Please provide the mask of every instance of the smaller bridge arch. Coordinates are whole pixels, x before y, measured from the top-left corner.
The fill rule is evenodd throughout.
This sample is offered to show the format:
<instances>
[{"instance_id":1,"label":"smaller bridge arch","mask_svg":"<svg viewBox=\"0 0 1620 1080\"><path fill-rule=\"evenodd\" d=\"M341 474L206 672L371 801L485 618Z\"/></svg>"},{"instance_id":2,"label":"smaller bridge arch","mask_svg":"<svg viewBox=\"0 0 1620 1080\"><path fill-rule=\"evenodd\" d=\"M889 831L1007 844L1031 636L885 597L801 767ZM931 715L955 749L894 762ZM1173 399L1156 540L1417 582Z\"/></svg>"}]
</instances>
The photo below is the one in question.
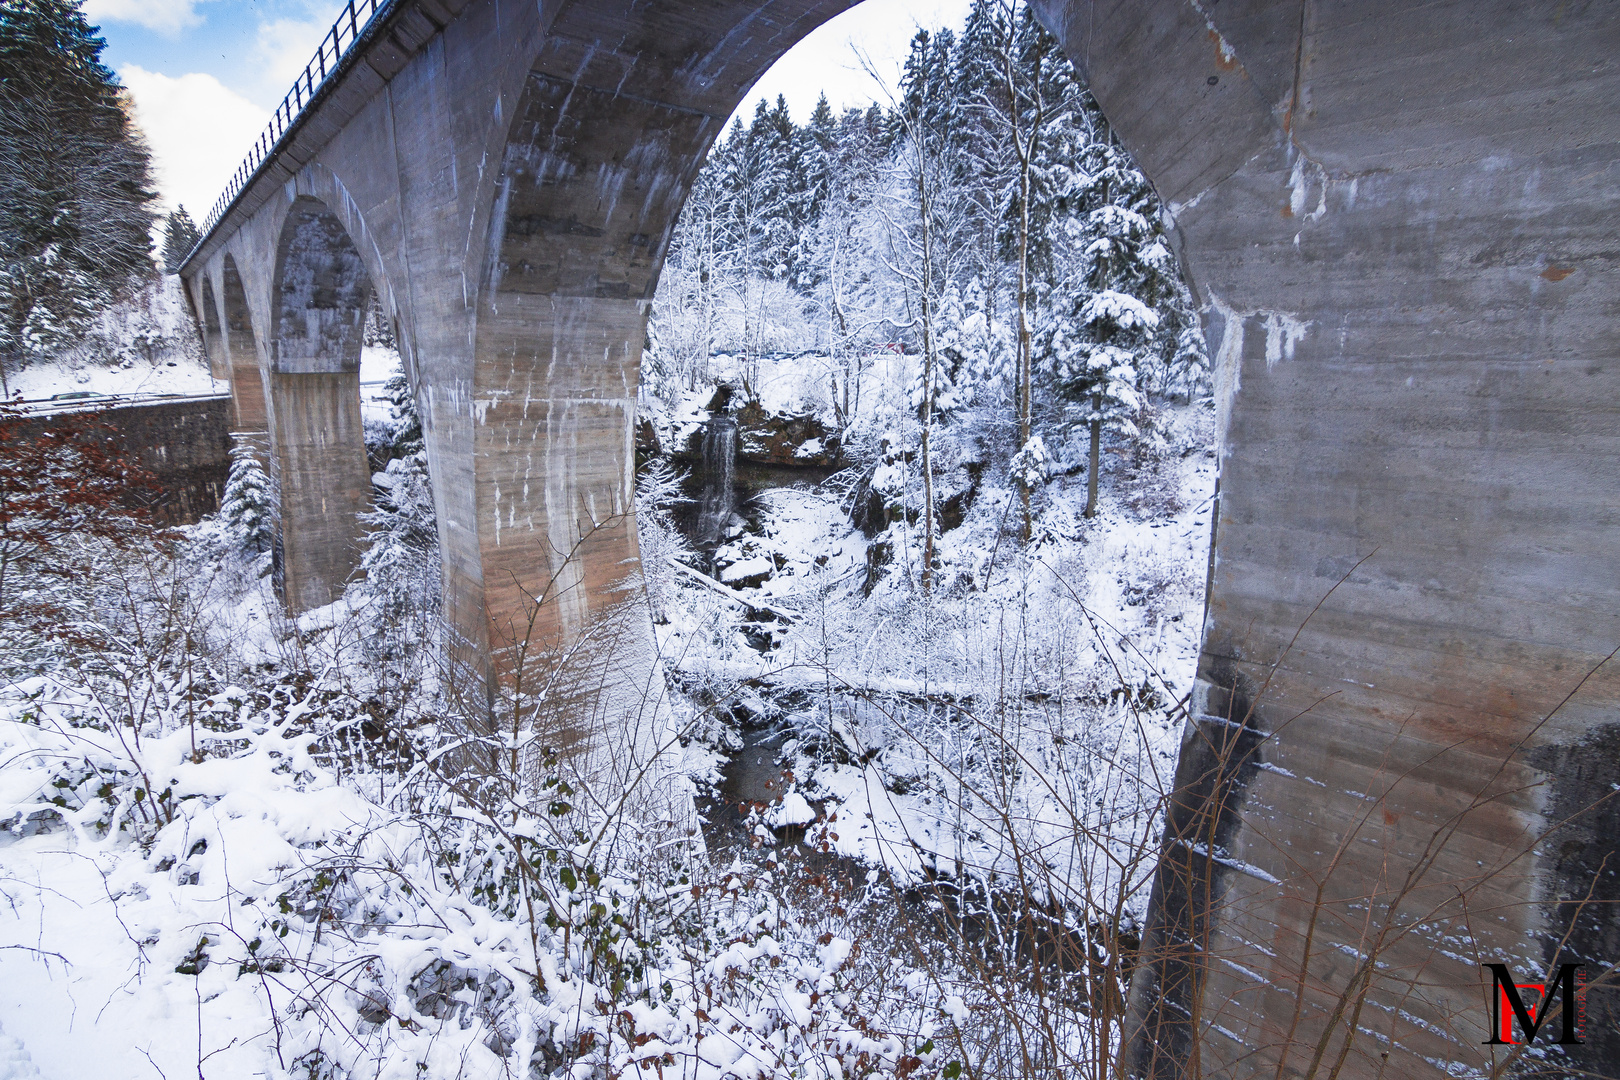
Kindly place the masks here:
<instances>
[{"instance_id":1,"label":"smaller bridge arch","mask_svg":"<svg viewBox=\"0 0 1620 1080\"><path fill-rule=\"evenodd\" d=\"M200 283L201 299L198 305L205 353L207 357L211 376L217 379L230 378L230 365L225 350L221 326L220 311L211 277L203 274Z\"/></svg>"},{"instance_id":2,"label":"smaller bridge arch","mask_svg":"<svg viewBox=\"0 0 1620 1080\"><path fill-rule=\"evenodd\" d=\"M236 429L241 432L262 433L268 430L267 405L257 340L243 282L234 257L228 253L223 258L221 275L224 318L224 356L232 386Z\"/></svg>"}]
</instances>

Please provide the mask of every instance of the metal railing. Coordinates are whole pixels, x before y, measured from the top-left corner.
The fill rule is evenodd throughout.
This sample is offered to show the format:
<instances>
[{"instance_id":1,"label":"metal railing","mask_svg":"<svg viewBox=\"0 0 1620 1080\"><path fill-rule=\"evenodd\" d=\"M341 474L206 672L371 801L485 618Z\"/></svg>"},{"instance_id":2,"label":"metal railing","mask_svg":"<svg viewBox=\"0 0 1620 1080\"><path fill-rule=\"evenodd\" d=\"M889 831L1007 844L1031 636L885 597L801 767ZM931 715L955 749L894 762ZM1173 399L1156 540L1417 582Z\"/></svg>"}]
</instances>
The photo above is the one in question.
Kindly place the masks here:
<instances>
[{"instance_id":1,"label":"metal railing","mask_svg":"<svg viewBox=\"0 0 1620 1080\"><path fill-rule=\"evenodd\" d=\"M394 0L348 0L345 8L273 115L203 222L197 243L187 260L207 239L234 202L331 75L337 71L346 53L362 36L381 10L391 7Z\"/></svg>"}]
</instances>

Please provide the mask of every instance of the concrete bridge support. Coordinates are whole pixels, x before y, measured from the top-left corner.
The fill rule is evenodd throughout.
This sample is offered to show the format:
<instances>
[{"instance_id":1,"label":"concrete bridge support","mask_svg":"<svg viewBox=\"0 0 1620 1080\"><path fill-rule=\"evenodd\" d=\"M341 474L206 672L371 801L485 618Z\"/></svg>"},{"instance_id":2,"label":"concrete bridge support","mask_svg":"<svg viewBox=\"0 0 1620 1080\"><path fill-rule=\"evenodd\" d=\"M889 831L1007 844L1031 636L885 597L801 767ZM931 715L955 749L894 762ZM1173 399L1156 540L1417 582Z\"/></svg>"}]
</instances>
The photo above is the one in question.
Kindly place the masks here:
<instances>
[{"instance_id":1,"label":"concrete bridge support","mask_svg":"<svg viewBox=\"0 0 1620 1080\"><path fill-rule=\"evenodd\" d=\"M1433 1075L1444 1067L1489 1068L1486 962L1507 962L1534 982L1553 961L1585 962L1592 978L1616 960L1613 910L1574 906L1576 896L1620 900L1609 784L1619 779L1620 666L1604 660L1620 643L1620 266L1612 239L1620 228L1619 9L1606 5L1225 3L1221 5L1044 3L1048 20L1089 73L1097 98L1170 207L1216 363L1222 470L1196 723L1188 728L1149 942L1173 950L1138 974L1136 1066L1150 1075L1303 1075L1320 1049L1318 1076ZM1593 993L1584 1047L1552 1051L1561 1068L1620 1073L1614 1006Z\"/></svg>"},{"instance_id":2,"label":"concrete bridge support","mask_svg":"<svg viewBox=\"0 0 1620 1080\"><path fill-rule=\"evenodd\" d=\"M357 564L363 531L357 515L370 507L370 474L365 455L359 387L359 363L371 286L362 261L340 220L320 202L308 198L294 201L283 220L276 259L276 285L272 297L268 388L271 441L279 492L283 593L290 609L300 612L336 601Z\"/></svg>"},{"instance_id":3,"label":"concrete bridge support","mask_svg":"<svg viewBox=\"0 0 1620 1080\"><path fill-rule=\"evenodd\" d=\"M1596 879L1601 901L1620 900L1602 866L1620 830L1605 802L1549 839L1545 834L1620 783L1620 671L1599 663L1620 641L1620 203L1620 15L1614 5L1588 4L1036 0L1037 9L1087 75L1106 113L1166 200L1217 362L1222 472L1204 658L1133 1008L1133 1069L1146 1075L1303 1076L1320 1047L1318 1075L1423 1077L1485 1067L1486 996L1475 962L1512 962L1522 974L1556 957L1613 963L1611 909L1569 907ZM622 620L612 649L595 627L634 594L637 545L630 523L632 407L646 314L672 224L701 159L743 91L778 56L844 2L406 0L344 70L205 242L184 272L218 279L227 254L236 261L271 379L271 423L293 490L336 494L283 512L287 533L324 530L293 604L319 602L347 566L363 468L349 433L348 328L362 318L368 277L397 318L427 432L444 557L446 616L493 689L512 683L534 644L574 659L568 722L649 736L638 703L656 683L648 630ZM1614 1016L1594 997L1579 1068L1617 1076ZM319 253L289 286L290 250Z\"/></svg>"}]
</instances>

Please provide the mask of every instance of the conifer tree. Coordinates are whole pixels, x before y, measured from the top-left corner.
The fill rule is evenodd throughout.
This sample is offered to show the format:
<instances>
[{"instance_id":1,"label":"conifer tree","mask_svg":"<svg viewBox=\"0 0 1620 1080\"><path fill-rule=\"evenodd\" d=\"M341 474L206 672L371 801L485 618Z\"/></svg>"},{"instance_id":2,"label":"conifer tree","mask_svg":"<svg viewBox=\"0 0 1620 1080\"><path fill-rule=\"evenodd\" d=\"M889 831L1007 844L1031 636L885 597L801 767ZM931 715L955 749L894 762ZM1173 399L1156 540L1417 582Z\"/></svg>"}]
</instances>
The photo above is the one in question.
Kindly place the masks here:
<instances>
[{"instance_id":1,"label":"conifer tree","mask_svg":"<svg viewBox=\"0 0 1620 1080\"><path fill-rule=\"evenodd\" d=\"M0 374L7 359L46 353L76 336L91 317L134 279L152 272L149 155L130 119L121 87L100 58L105 42L83 16L76 0L0 0Z\"/></svg>"},{"instance_id":2,"label":"conifer tree","mask_svg":"<svg viewBox=\"0 0 1620 1080\"><path fill-rule=\"evenodd\" d=\"M1132 417L1141 404L1140 390L1145 370L1155 357L1155 337L1163 322L1159 309L1178 297L1171 279L1175 270L1153 219L1157 205L1145 178L1112 141L1104 139L1083 148L1071 197L1076 206L1089 207L1068 222L1079 256L1081 273L1054 293L1043 349L1049 372L1089 434L1087 518L1096 515L1101 433L1107 426L1135 435Z\"/></svg>"},{"instance_id":3,"label":"conifer tree","mask_svg":"<svg viewBox=\"0 0 1620 1080\"><path fill-rule=\"evenodd\" d=\"M802 241L813 210L814 193L809 184L804 159L807 141L793 122L784 97L779 95L774 106L767 110L762 100L748 133L748 145L753 167L757 270L763 277L799 285L804 252Z\"/></svg>"},{"instance_id":4,"label":"conifer tree","mask_svg":"<svg viewBox=\"0 0 1620 1080\"><path fill-rule=\"evenodd\" d=\"M384 392L390 404L391 422L390 440L392 449L390 457L406 457L423 452L425 448L423 429L415 398L408 380L403 373L396 372L384 383Z\"/></svg>"},{"instance_id":5,"label":"conifer tree","mask_svg":"<svg viewBox=\"0 0 1620 1080\"><path fill-rule=\"evenodd\" d=\"M911 408L920 418L929 414L935 422L946 422L973 402L979 387L990 381L991 349L992 341L975 281L969 285L969 297L965 299L955 284L947 285L936 312L935 363L927 370L920 368L911 381L909 395Z\"/></svg>"},{"instance_id":6,"label":"conifer tree","mask_svg":"<svg viewBox=\"0 0 1620 1080\"><path fill-rule=\"evenodd\" d=\"M176 274L199 239L199 232L183 205L166 216L162 252L165 274Z\"/></svg>"},{"instance_id":7,"label":"conifer tree","mask_svg":"<svg viewBox=\"0 0 1620 1080\"><path fill-rule=\"evenodd\" d=\"M271 482L260 463L256 449L252 445L239 444L231 448L231 467L221 501L219 517L242 550L252 555L259 555L270 550L274 533L275 498Z\"/></svg>"},{"instance_id":8,"label":"conifer tree","mask_svg":"<svg viewBox=\"0 0 1620 1080\"><path fill-rule=\"evenodd\" d=\"M794 285L808 294L824 281L824 271L817 258L815 225L822 219L831 192L834 156L838 140L837 121L823 92L808 124L798 135L800 175L804 189L794 257Z\"/></svg>"}]
</instances>

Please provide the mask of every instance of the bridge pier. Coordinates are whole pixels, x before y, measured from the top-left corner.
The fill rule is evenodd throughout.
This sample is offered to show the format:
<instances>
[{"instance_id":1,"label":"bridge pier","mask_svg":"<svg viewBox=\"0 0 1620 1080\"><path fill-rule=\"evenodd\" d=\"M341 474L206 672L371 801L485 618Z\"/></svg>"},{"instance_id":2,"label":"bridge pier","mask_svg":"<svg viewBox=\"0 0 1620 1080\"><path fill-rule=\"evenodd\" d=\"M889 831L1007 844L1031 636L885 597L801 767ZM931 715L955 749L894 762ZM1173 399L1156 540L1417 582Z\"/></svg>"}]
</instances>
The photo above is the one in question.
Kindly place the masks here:
<instances>
[{"instance_id":1,"label":"bridge pier","mask_svg":"<svg viewBox=\"0 0 1620 1080\"><path fill-rule=\"evenodd\" d=\"M370 508L370 473L366 457L359 389L359 363L371 285L363 264L344 227L324 204L308 198L295 201L282 223L272 296L268 420L280 506L279 530L280 572L284 601L294 615L338 600L359 559L363 530L357 515ZM252 377L242 371L244 390ZM239 399L251 403L250 392Z\"/></svg>"},{"instance_id":2,"label":"bridge pier","mask_svg":"<svg viewBox=\"0 0 1620 1080\"><path fill-rule=\"evenodd\" d=\"M206 275L201 282L201 296L197 301L197 309L201 316L201 330L204 348L211 377L221 380L231 379L230 364L226 354L221 325L220 312L212 282Z\"/></svg>"},{"instance_id":3,"label":"bridge pier","mask_svg":"<svg viewBox=\"0 0 1620 1080\"><path fill-rule=\"evenodd\" d=\"M292 615L323 606L339 598L360 557L362 533L356 515L369 508L370 482L364 454L358 370L350 372L274 373L271 377L273 468L280 494L279 535L283 599Z\"/></svg>"}]
</instances>

